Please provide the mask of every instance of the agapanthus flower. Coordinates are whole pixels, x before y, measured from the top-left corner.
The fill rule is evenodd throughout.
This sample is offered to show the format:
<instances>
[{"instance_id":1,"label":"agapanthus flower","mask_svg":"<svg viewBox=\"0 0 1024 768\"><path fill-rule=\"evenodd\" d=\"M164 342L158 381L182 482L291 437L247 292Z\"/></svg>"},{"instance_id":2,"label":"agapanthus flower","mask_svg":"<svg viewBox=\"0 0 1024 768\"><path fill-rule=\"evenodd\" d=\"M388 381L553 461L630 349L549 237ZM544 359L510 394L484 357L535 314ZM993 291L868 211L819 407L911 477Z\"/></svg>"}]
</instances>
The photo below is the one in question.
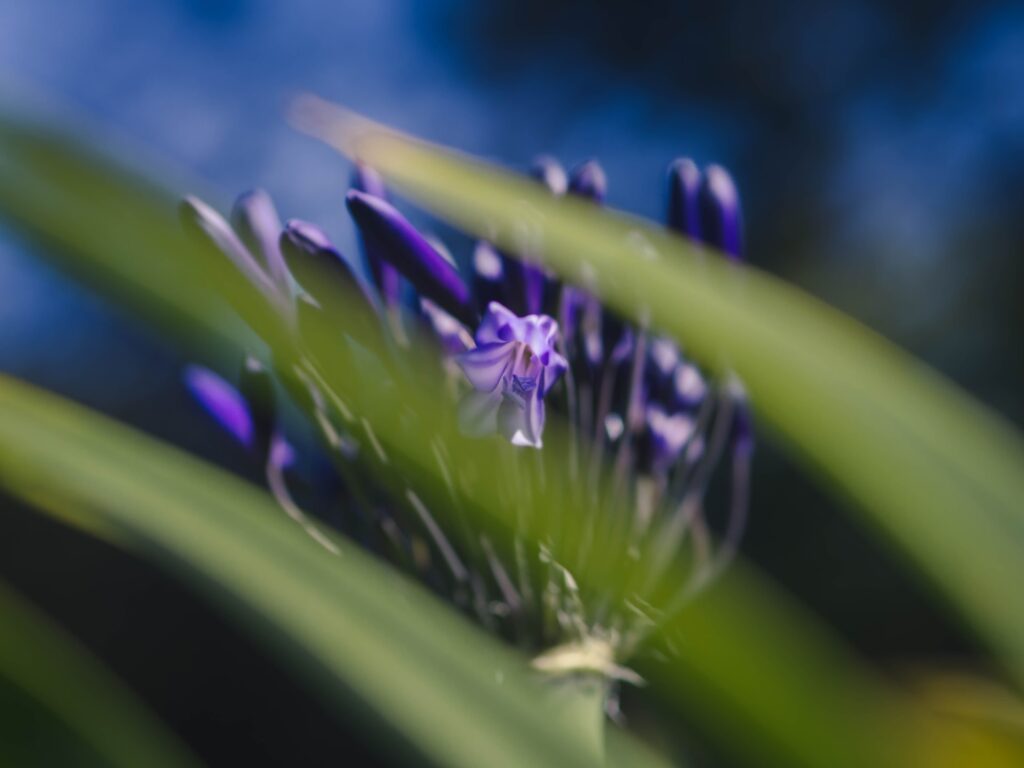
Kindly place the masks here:
<instances>
[{"instance_id":1,"label":"agapanthus flower","mask_svg":"<svg viewBox=\"0 0 1024 768\"><path fill-rule=\"evenodd\" d=\"M734 553L745 522L753 438L751 415L737 378L711 379L674 342L617 315L586 286L566 283L547 268L537 243L508 254L487 241L476 241L462 268L437 239L419 231L389 199L382 180L372 169L359 165L345 200L363 248L361 267L341 254L321 228L295 219L282 226L268 195L257 190L240 197L229 223L203 202L188 198L181 208L187 224L210 240L223 252L259 303L278 315L297 340L286 356L264 365L249 357L236 387L212 372L192 366L185 380L198 401L264 467L268 486L286 512L322 545L335 551L320 517L329 517L342 497L349 512L340 527L416 572L487 626L534 650L540 670L566 672L581 660L611 680L637 680L625 665L656 626L719 573ZM509 463L528 462L531 452L548 450L543 437L549 410L563 419L569 439L555 444L569 451L574 494L586 499L596 519L588 531L609 525L623 537L617 556L628 560L644 550L649 556L644 583L630 584L620 608L580 586L574 569L587 570L589 542L579 542L574 556L562 562L553 535L531 544L515 530L506 548L470 526L458 536L441 524L411 481L396 493L366 486L358 462L387 460L368 423L326 388L300 339L312 326L326 330L351 373L386 388L389 377L404 376L402 358L424 333L432 336L462 432L474 439L508 441ZM725 169L680 159L669 166L667 227L737 259L742 258L741 213L735 185ZM567 174L555 160L545 156L534 163L530 174L554 196L569 194L603 205L609 184L600 164L590 160ZM319 492L303 496L326 509L302 510L292 496L290 472L305 458L329 476ZM300 407L320 437L320 448L290 442L278 402L282 390ZM728 461L730 493L723 515L712 515L704 503L717 465ZM688 548L693 575L668 587L674 599L655 607L647 594L664 594L664 579L679 579L672 565ZM335 311L331 288L348 289L345 312ZM612 477L613 500L604 500L596 490L605 474ZM436 455L446 476L457 476L440 449ZM327 451L341 463L317 462L316 452ZM288 366L290 377L275 376L275 366ZM260 317L246 317L260 334Z\"/></svg>"},{"instance_id":2,"label":"agapanthus flower","mask_svg":"<svg viewBox=\"0 0 1024 768\"><path fill-rule=\"evenodd\" d=\"M541 447L545 417L544 398L565 372L569 364L554 347L559 325L548 315L530 315L519 317L497 302L490 302L475 336L476 347L459 355L456 359L473 389L464 399L460 410L463 424L474 434L486 434L501 431L515 445Z\"/></svg>"}]
</instances>

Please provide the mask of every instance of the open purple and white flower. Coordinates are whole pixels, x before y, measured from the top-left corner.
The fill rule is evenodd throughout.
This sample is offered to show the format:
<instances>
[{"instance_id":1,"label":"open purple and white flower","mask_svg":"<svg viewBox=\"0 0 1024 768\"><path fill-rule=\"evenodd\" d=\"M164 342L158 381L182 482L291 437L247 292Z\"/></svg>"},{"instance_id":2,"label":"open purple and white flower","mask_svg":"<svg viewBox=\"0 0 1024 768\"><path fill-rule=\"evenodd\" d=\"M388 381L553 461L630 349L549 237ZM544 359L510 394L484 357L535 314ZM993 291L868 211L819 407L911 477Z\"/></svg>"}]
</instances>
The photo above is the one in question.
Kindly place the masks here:
<instances>
[{"instance_id":1,"label":"open purple and white flower","mask_svg":"<svg viewBox=\"0 0 1024 768\"><path fill-rule=\"evenodd\" d=\"M558 325L554 319L546 315L530 315L519 317L498 302L490 302L475 336L476 347L455 358L473 389L463 400L460 407L460 420L465 430L471 434L482 435L500 432L515 445L541 448L545 416L544 397L566 371L568 363L555 348Z\"/></svg>"}]
</instances>

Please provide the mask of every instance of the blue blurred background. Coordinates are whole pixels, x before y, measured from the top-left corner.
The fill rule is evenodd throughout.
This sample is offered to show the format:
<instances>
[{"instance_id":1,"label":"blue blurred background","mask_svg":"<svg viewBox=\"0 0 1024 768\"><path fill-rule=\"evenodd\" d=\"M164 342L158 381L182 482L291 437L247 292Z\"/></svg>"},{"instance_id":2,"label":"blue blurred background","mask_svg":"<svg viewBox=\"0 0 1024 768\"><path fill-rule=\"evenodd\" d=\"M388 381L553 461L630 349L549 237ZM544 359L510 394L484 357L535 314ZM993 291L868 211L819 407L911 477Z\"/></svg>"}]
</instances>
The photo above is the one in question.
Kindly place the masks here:
<instances>
[{"instance_id":1,"label":"blue blurred background","mask_svg":"<svg viewBox=\"0 0 1024 768\"><path fill-rule=\"evenodd\" d=\"M547 150L570 164L598 156L611 176L610 204L651 216L661 215L664 167L678 153L731 167L745 195L750 259L849 310L932 362L1019 422L1024 416L1019 392L1024 359L1018 340L1024 174L1024 8L1012 3L809 2L775 0L751 6L729 0L709 7L657 0L640 12L631 3L533 0L328 3L270 0L25 2L0 1L0 71L7 80L40 88L134 144L184 165L228 194L259 184L272 192L286 214L319 221L352 249L352 235L340 201L346 170L320 147L287 127L282 114L291 95L308 89L402 128L516 166ZM5 365L57 376L74 360L85 365L106 337L77 322L74 344L66 339L70 295L48 299L53 288L8 239L3 240L2 280L6 289L0 345Z\"/></svg>"},{"instance_id":2,"label":"blue blurred background","mask_svg":"<svg viewBox=\"0 0 1024 768\"><path fill-rule=\"evenodd\" d=\"M0 0L0 86L40 91L112 132L110 152L166 157L229 196L256 185L272 192L284 216L317 220L351 253L355 241L341 201L349 170L341 160L285 124L287 100L305 89L422 136L520 168L541 151L570 165L597 156L610 176L610 205L661 217L665 167L680 153L731 168L744 195L748 259L855 315L938 368L1013 420L1024 425L1024 309L1024 9L1019 3L768 0L762 3L595 0L372 0L361 2L202 0ZM7 575L59 614L105 656L120 656L121 669L206 754L217 757L218 730L268 742L253 753L273 762L275 741L260 728L260 693L245 688L258 651L228 662L235 637L168 583L125 559L111 572L95 565L119 557L103 549L91 550L25 518L18 529L62 553L60 567L77 576L71 592L9 536L0 551ZM176 351L47 267L9 232L0 227L0 368L51 387L236 467L228 441L209 429L180 392ZM784 458L767 448L760 452L747 554L795 592L867 654L885 666L948 658L985 662L931 594L861 532ZM151 607L154 593L171 602L183 639L164 676L129 654L149 621L158 646L166 616ZM305 717L277 746L304 732L315 708L282 677L263 684ZM172 674L187 663L191 648L227 676L220 682ZM225 716L237 699L247 701L247 715ZM103 613L97 592L119 596Z\"/></svg>"}]
</instances>

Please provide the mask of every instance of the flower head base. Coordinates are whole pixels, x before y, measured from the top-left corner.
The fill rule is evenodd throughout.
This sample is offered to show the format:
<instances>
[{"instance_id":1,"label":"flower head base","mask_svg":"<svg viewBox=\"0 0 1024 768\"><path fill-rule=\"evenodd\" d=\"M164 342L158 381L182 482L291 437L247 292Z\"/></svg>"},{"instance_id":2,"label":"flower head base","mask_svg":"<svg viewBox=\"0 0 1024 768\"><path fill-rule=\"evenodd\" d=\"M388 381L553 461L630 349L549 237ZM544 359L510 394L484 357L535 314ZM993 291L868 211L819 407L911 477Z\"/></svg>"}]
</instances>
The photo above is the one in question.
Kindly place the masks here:
<instances>
[{"instance_id":1,"label":"flower head base","mask_svg":"<svg viewBox=\"0 0 1024 768\"><path fill-rule=\"evenodd\" d=\"M462 427L472 434L485 434L500 431L515 445L541 448L545 417L544 397L565 372L569 364L554 348L559 324L548 315L531 315L519 317L497 302L491 302L475 336L476 348L457 356L457 361L474 390L464 398L460 411Z\"/></svg>"}]
</instances>

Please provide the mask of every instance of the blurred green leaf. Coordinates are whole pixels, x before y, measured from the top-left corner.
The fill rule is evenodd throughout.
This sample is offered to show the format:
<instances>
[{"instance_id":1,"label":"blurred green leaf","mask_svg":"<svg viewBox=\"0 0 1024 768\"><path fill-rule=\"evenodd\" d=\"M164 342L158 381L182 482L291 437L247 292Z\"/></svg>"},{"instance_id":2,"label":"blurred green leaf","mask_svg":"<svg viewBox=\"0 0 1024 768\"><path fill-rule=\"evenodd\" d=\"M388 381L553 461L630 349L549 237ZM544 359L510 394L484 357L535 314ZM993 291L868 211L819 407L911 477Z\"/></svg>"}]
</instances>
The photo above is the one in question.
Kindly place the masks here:
<instances>
[{"instance_id":1,"label":"blurred green leaf","mask_svg":"<svg viewBox=\"0 0 1024 768\"><path fill-rule=\"evenodd\" d=\"M1024 685L1024 612L1007 594L1008 585L1024 583L1024 442L1015 430L957 388L868 329L795 288L752 267L741 267L645 221L605 211L578 199L555 200L530 181L459 154L408 137L310 96L299 102L294 116L300 126L378 170L422 207L455 226L515 252L525 242L564 278L584 283L623 314L678 339L692 355L719 371L736 370L749 390L757 415L790 447L849 498L935 581L998 653L1019 684Z\"/></svg>"},{"instance_id":2,"label":"blurred green leaf","mask_svg":"<svg viewBox=\"0 0 1024 768\"><path fill-rule=\"evenodd\" d=\"M108 765L129 768L146 765L156 768L195 765L194 758L152 715L142 703L81 646L0 581L0 761L5 765Z\"/></svg>"},{"instance_id":3,"label":"blurred green leaf","mask_svg":"<svg viewBox=\"0 0 1024 768\"><path fill-rule=\"evenodd\" d=\"M0 474L4 487L55 510L70 505L97 516L154 558L173 563L180 572L226 602L233 613L260 621L254 636L266 642L287 641L288 656L322 691L359 718L369 712L377 736L396 750L409 749L440 764L472 766L593 765L597 760L592 741L575 724L575 715L562 706L546 706L543 687L527 678L524 664L393 570L341 539L337 558L311 543L264 494L181 453L52 396L0 376ZM649 763L649 758L619 740L613 754L628 754L631 766Z\"/></svg>"}]
</instances>

